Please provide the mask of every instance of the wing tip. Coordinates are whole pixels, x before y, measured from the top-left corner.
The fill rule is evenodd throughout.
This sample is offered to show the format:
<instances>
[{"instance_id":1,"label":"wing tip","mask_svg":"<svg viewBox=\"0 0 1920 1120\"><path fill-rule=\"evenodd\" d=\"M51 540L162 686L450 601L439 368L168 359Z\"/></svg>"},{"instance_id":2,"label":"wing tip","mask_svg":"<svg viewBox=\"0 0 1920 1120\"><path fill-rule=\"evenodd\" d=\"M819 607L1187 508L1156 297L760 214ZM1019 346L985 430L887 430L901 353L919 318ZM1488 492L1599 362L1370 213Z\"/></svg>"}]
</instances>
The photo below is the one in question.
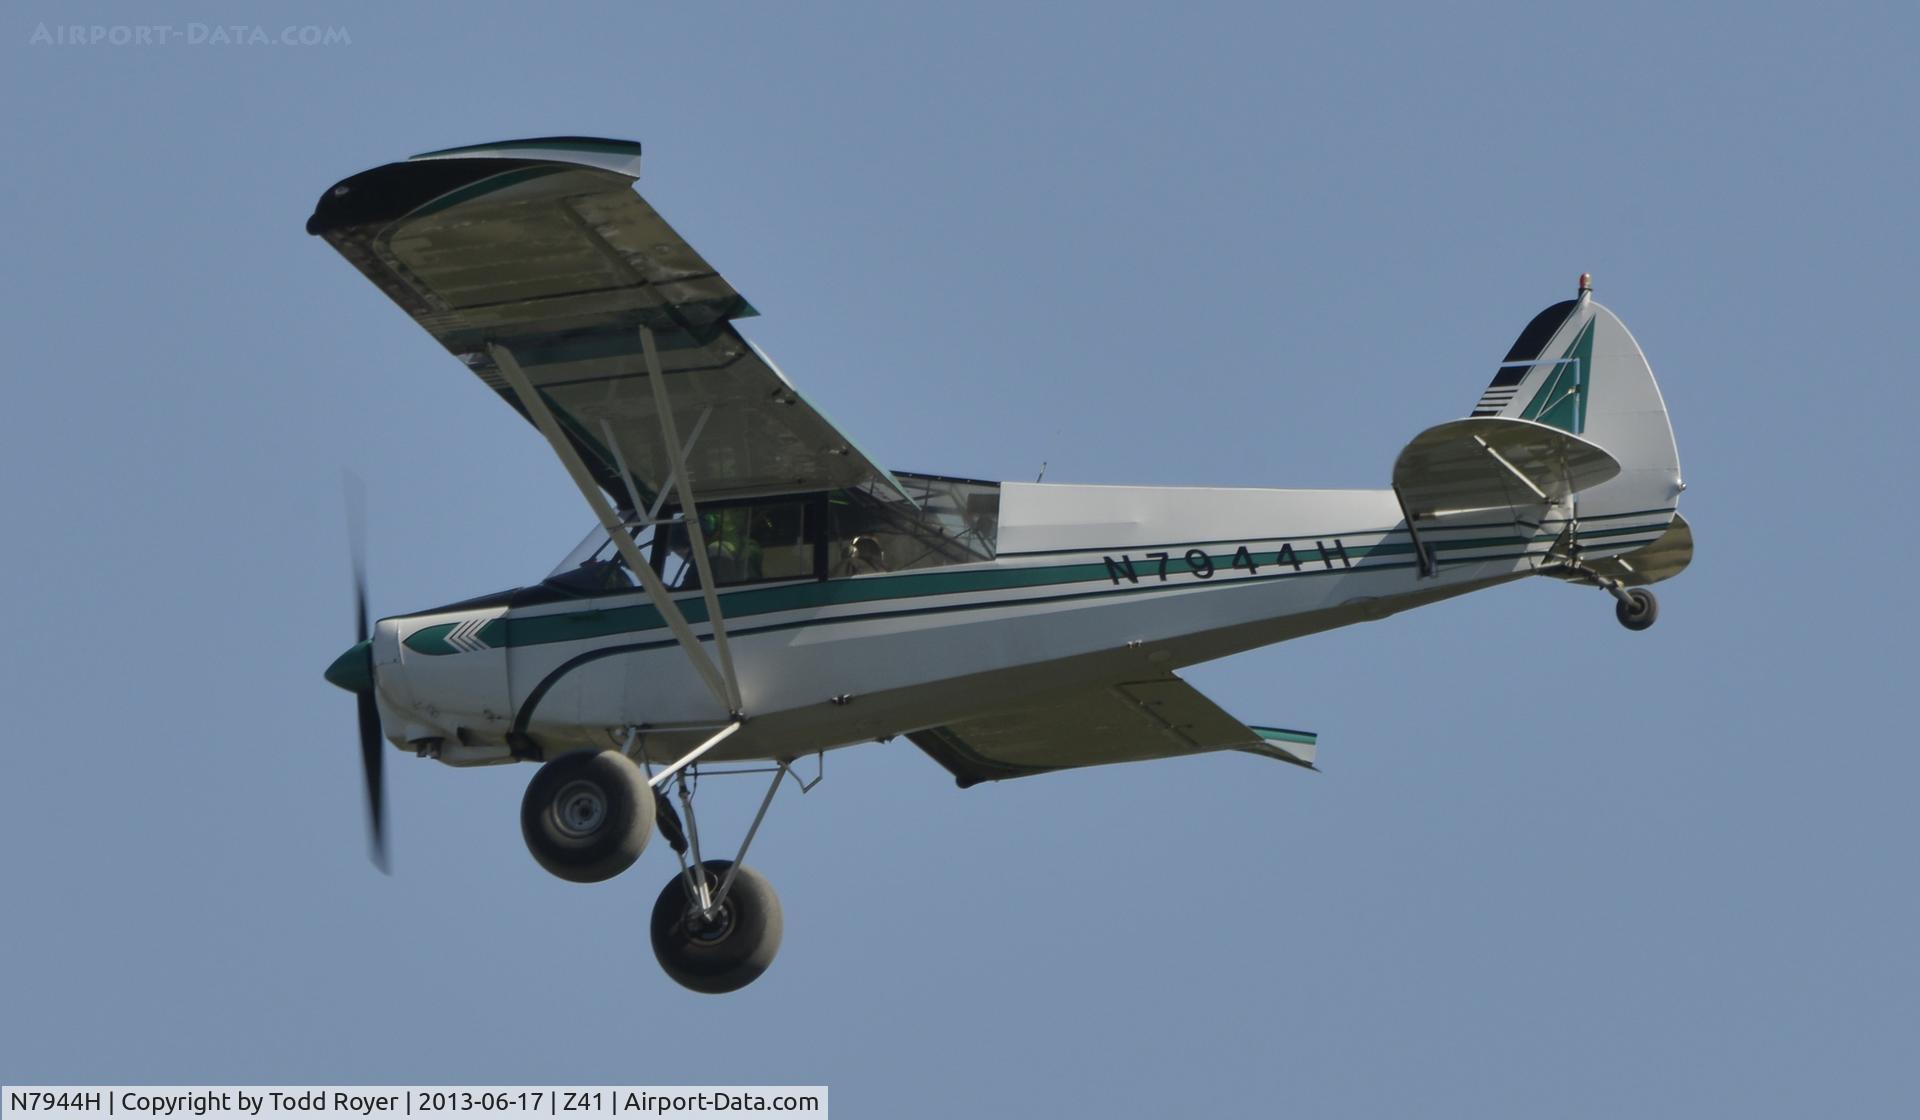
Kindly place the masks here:
<instances>
[{"instance_id":1,"label":"wing tip","mask_svg":"<svg viewBox=\"0 0 1920 1120\"><path fill-rule=\"evenodd\" d=\"M1298 766L1317 773L1321 772L1316 765L1318 733L1295 729L1250 725L1248 729L1254 732L1261 740L1259 744L1241 748L1245 752Z\"/></svg>"},{"instance_id":2,"label":"wing tip","mask_svg":"<svg viewBox=\"0 0 1920 1120\"><path fill-rule=\"evenodd\" d=\"M343 227L393 220L450 192L513 169L543 165L580 167L613 173L631 180L639 178L642 147L638 142L591 137L564 136L510 140L424 152L395 163L384 164L339 181L323 193L305 227L308 234L321 236Z\"/></svg>"},{"instance_id":3,"label":"wing tip","mask_svg":"<svg viewBox=\"0 0 1920 1120\"><path fill-rule=\"evenodd\" d=\"M643 147L638 141L582 136L552 136L497 141L424 152L409 157L408 162L420 162L444 159L497 158L512 159L531 159L547 162L570 162L629 175L638 178Z\"/></svg>"}]
</instances>

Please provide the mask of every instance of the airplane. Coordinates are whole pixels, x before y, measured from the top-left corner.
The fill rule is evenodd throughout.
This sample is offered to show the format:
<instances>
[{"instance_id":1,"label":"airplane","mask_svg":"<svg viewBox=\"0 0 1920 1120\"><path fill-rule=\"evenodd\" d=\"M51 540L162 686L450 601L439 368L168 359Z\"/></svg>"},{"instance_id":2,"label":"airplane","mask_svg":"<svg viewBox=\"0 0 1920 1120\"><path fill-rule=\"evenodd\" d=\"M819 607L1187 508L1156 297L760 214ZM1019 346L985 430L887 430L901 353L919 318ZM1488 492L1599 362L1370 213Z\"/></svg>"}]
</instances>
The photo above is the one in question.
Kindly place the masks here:
<instances>
[{"instance_id":1,"label":"airplane","mask_svg":"<svg viewBox=\"0 0 1920 1120\"><path fill-rule=\"evenodd\" d=\"M1645 355L1620 319L1592 299L1590 279L1528 322L1468 414L1418 433L1397 456L1387 488L1343 490L1105 486L985 481L885 469L835 427L736 326L758 312L637 194L641 146L618 140L554 136L440 150L370 169L326 189L307 224L538 430L596 518L589 535L541 582L367 623L365 566L355 545L356 641L324 674L356 697L374 862L387 869L382 742L455 767L538 762L520 808L523 837L539 866L568 882L605 882L632 865L657 829L680 861L651 911L651 945L667 975L697 993L733 992L762 975L778 951L784 920L771 885L742 861L784 782L811 788L796 765L838 747L904 737L966 786L1082 767L1235 750L1314 769L1315 734L1239 721L1176 675L1184 667L1538 575L1606 590L1624 627L1644 631L1658 615L1650 584L1676 576L1692 558L1692 531L1676 509L1684 485L1667 411ZM693 809L698 776L757 772L773 775L733 859L706 858Z\"/></svg>"}]
</instances>

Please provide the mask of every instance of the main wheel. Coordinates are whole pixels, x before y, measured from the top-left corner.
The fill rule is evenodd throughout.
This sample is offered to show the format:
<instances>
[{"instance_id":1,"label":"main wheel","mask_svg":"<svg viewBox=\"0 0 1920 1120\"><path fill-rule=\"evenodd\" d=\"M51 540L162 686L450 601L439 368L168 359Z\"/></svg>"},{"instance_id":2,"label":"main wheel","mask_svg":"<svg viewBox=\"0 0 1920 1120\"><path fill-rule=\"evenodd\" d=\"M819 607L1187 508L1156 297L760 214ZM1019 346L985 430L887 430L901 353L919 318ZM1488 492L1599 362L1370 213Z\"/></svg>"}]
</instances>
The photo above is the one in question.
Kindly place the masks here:
<instances>
[{"instance_id":1,"label":"main wheel","mask_svg":"<svg viewBox=\"0 0 1920 1120\"><path fill-rule=\"evenodd\" d=\"M1627 600L1616 600L1616 616L1620 624L1632 631L1643 631L1652 626L1657 619L1658 611L1657 601L1654 595L1644 588L1632 588L1627 593Z\"/></svg>"},{"instance_id":2,"label":"main wheel","mask_svg":"<svg viewBox=\"0 0 1920 1120\"><path fill-rule=\"evenodd\" d=\"M644 848L654 825L655 800L642 772L627 756L611 750L571 752L544 764L529 784L520 810L523 835L533 858L551 874L571 882L590 883L608 880L633 864Z\"/></svg>"},{"instance_id":3,"label":"main wheel","mask_svg":"<svg viewBox=\"0 0 1920 1120\"><path fill-rule=\"evenodd\" d=\"M692 991L710 994L733 992L754 981L770 966L778 950L783 932L783 917L777 895L764 877L742 864L728 892L711 919L704 918L689 897L687 875L677 874L668 882L656 901L651 918L651 940L657 959L670 978ZM705 876L709 891L717 891L732 863L726 860L708 860L693 872Z\"/></svg>"}]
</instances>

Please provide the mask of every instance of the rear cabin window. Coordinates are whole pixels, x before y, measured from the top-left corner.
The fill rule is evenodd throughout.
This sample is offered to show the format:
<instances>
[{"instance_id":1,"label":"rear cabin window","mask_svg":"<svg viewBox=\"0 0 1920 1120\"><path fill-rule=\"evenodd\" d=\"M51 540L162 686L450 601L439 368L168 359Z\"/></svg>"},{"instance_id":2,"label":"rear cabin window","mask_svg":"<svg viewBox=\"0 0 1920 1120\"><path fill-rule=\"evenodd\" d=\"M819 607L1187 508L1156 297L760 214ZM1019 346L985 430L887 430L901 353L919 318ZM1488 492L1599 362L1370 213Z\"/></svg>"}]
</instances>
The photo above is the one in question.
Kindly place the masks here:
<instances>
[{"instance_id":1,"label":"rear cabin window","mask_svg":"<svg viewBox=\"0 0 1920 1120\"><path fill-rule=\"evenodd\" d=\"M995 558L1000 494L998 484L928 475L900 474L895 476L912 502L890 487L873 486L836 492L828 496L828 576L832 578L987 561Z\"/></svg>"}]
</instances>

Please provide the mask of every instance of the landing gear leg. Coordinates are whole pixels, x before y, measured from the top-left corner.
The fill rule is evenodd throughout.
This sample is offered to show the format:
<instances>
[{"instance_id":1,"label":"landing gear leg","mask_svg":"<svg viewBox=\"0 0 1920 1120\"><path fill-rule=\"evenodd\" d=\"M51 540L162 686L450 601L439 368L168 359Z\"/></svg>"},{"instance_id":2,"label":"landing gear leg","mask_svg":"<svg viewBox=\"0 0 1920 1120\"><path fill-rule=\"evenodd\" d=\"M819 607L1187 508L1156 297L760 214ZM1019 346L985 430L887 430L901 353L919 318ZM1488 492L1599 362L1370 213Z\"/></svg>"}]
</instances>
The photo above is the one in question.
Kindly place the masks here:
<instances>
[{"instance_id":1,"label":"landing gear leg","mask_svg":"<svg viewBox=\"0 0 1920 1120\"><path fill-rule=\"evenodd\" d=\"M1616 617L1622 626L1634 631L1647 630L1658 618L1658 603L1652 592L1643 587L1629 587L1619 579L1601 572L1580 560L1575 524L1570 524L1560 543L1555 544L1554 553L1564 549L1553 572L1571 580L1588 583L1605 590L1616 599Z\"/></svg>"},{"instance_id":2,"label":"landing gear leg","mask_svg":"<svg viewBox=\"0 0 1920 1120\"><path fill-rule=\"evenodd\" d=\"M759 977L772 964L783 934L783 917L778 898L767 880L742 862L779 786L789 773L788 763L780 762L774 771L772 780L734 860L703 860L693 802L694 784L687 781L685 771L676 776L676 792L682 808L678 814L662 794L661 830L678 856L682 870L667 883L656 900L649 926L655 956L670 978L696 992L719 994L738 990Z\"/></svg>"},{"instance_id":3,"label":"landing gear leg","mask_svg":"<svg viewBox=\"0 0 1920 1120\"><path fill-rule=\"evenodd\" d=\"M1584 568L1584 573L1589 580L1604 589L1616 599L1616 617L1620 624L1631 631L1644 631L1653 625L1658 615L1658 603L1652 592L1643 587L1630 588L1617 579Z\"/></svg>"}]
</instances>

